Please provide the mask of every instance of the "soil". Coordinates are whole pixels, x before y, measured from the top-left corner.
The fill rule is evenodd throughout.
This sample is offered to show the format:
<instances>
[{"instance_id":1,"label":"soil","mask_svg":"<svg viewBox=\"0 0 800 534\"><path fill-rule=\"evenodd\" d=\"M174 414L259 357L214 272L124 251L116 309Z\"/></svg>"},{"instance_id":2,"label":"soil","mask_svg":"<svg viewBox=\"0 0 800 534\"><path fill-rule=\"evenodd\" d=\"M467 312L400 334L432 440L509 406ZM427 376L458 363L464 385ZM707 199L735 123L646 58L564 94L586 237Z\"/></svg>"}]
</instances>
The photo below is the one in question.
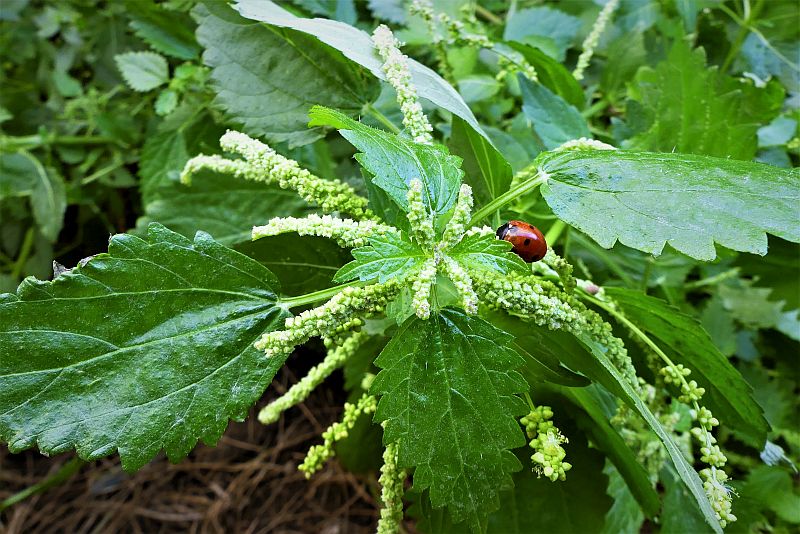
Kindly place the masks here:
<instances>
[{"instance_id":1,"label":"soil","mask_svg":"<svg viewBox=\"0 0 800 534\"><path fill-rule=\"evenodd\" d=\"M378 487L374 474L359 476L347 472L334 460L308 481L297 468L310 446L321 442L320 433L339 416L345 395L335 383L316 390L306 403L290 410L275 425L263 426L255 418L258 408L284 391L297 378L285 368L244 423L231 423L215 448L199 444L188 458L177 464L172 464L162 455L133 475L124 474L116 457L86 464L66 482L14 505L0 515L0 531L10 534L63 532L78 533L134 532L139 533L182 532L361 534L374 531L378 516L376 498ZM56 472L73 454L47 458L32 450L13 455L0 447L0 501Z\"/></svg>"}]
</instances>

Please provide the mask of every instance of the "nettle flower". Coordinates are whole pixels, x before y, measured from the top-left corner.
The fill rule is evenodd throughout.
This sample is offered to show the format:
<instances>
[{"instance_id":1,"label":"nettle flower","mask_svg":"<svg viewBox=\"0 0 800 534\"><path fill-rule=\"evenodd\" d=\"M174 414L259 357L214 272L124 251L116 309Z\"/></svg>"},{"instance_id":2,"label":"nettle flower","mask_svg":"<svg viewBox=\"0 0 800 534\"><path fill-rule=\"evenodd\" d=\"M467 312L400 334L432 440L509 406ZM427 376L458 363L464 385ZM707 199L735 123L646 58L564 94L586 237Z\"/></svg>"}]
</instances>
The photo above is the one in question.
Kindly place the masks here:
<instances>
[{"instance_id":1,"label":"nettle flower","mask_svg":"<svg viewBox=\"0 0 800 534\"><path fill-rule=\"evenodd\" d=\"M253 228L253 240L289 233L329 238L341 247L350 249L354 260L339 269L332 281L340 285L304 296L280 301L285 308L322 303L286 319L283 329L264 333L254 345L269 359L285 359L296 347L314 337L322 338L329 354L289 391L262 410L258 418L265 423L275 422L283 411L303 401L316 386L355 355L374 332L372 319L380 319L382 333L392 321L401 329L409 327L438 336L461 336L454 344L482 346L470 349L474 364L487 366L483 395L466 403L500 426L502 436L486 436L487 448L477 452L486 464L482 477L496 482L485 491L499 491L514 470L502 456L523 437L515 418L525 413L523 394L531 410L519 421L528 437L533 471L554 482L564 480L573 465L566 461L568 440L552 421L554 411L548 406L534 406L524 379L512 369L520 356L507 346L513 337L477 316L501 316L512 322L571 333L588 347L598 347L593 353L626 392L653 407L666 398L638 377L625 347L607 322L583 302L592 302L629 327L634 328L603 290L589 281L575 279L571 265L550 249L533 267L512 251L512 243L496 237L494 229L481 224L487 208L473 215L473 189L463 182L461 160L431 138L432 128L419 103L404 56L389 29L381 25L372 36L388 82L395 88L406 131L398 135L372 128L329 108L313 107L310 125L334 127L360 151L355 155L365 172L369 201L344 181L321 179L263 143L231 130L222 137L220 146L234 157L200 155L188 161L181 178L187 184L198 170L207 169L292 190L323 213L303 217L279 217ZM391 413L398 401L386 398L412 378L385 365L400 367L416 355L390 343L375 363L383 370L376 376L366 374L361 398L345 405L343 418L323 433L323 443L312 447L300 468L309 477L334 455L335 442L346 438L359 417L372 413L384 426L385 455L381 478L383 504L378 532L397 532L402 518L402 497L407 468L421 465L434 446L414 442L414 429L399 431ZM689 378L690 370L674 363L654 345L652 349L667 364L659 374L664 387L677 389L676 399L690 406L697 426L690 432L699 443L700 459L708 465L701 473L709 503L721 525L733 520L724 467L726 460L710 430L720 423L700 401L705 389ZM438 474L426 463L422 477L431 488L431 503L450 508L456 521L468 516L474 525L484 510L466 510L459 500L443 501L439 495L452 491L453 474ZM650 439L639 415L652 412L639 405L636 412L622 406L614 421L627 441L650 454L659 443ZM611 146L587 138L566 143L560 150L614 150ZM417 361L413 372L425 372L431 363L441 375L454 371L446 366L462 364L461 355L450 362ZM545 171L528 169L516 178L517 182L548 180ZM463 474L462 457L455 455L451 468ZM424 348L428 338L410 335L408 340ZM438 326L448 320L454 325L445 335ZM656 474L667 457L657 456ZM671 451L673 461L686 461ZM426 397L435 385L426 384ZM677 420L663 424L671 430Z\"/></svg>"}]
</instances>

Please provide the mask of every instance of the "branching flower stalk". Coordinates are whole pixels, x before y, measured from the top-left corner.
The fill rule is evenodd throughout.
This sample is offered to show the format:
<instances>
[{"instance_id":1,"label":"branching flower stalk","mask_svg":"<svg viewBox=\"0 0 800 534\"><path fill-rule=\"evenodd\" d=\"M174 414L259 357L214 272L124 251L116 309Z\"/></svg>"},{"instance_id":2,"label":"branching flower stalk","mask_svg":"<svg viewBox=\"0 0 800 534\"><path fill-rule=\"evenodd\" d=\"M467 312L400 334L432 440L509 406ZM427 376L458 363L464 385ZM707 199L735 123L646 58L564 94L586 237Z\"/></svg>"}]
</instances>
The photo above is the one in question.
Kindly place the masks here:
<instances>
[{"instance_id":1,"label":"branching flower stalk","mask_svg":"<svg viewBox=\"0 0 800 534\"><path fill-rule=\"evenodd\" d=\"M582 52L578 59L576 67L573 73L574 78L579 81L583 79L585 70L589 65L595 49L601 36L619 3L619 0L609 0L599 14L589 34L584 41L582 47Z\"/></svg>"},{"instance_id":2,"label":"branching flower stalk","mask_svg":"<svg viewBox=\"0 0 800 534\"><path fill-rule=\"evenodd\" d=\"M355 221L351 219L341 219L327 215L320 216L313 214L304 218L286 217L278 217L271 219L267 225L253 227L252 234L252 240L288 233L295 233L302 236L317 236L332 239L340 246L344 248L352 248L365 246L371 236L384 235L393 230L393 227L372 220L360 221Z\"/></svg>"},{"instance_id":3,"label":"branching flower stalk","mask_svg":"<svg viewBox=\"0 0 800 534\"><path fill-rule=\"evenodd\" d=\"M417 89L412 83L411 76L408 65L408 57L401 53L399 49L400 44L386 25L380 25L373 32L373 41L377 50L383 61L382 69L387 80L397 93L397 99L403 115L403 123L409 134L416 143L431 144L433 140L431 133L433 129L424 113L418 97Z\"/></svg>"}]
</instances>

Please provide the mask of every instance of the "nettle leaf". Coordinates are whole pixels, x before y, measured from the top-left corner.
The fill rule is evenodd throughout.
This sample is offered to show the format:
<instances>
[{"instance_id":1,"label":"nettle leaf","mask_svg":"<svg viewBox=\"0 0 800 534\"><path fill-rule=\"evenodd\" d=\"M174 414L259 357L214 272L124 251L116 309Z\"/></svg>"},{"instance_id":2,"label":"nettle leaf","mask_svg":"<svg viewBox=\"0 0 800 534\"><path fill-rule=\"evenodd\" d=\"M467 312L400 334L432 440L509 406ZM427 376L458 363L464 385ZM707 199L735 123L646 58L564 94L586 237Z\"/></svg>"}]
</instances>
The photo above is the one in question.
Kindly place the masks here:
<instances>
[{"instance_id":1,"label":"nettle leaf","mask_svg":"<svg viewBox=\"0 0 800 534\"><path fill-rule=\"evenodd\" d=\"M114 59L123 78L128 86L135 91L144 92L152 90L170 81L167 60L159 54L152 52L129 52L116 55Z\"/></svg>"},{"instance_id":2,"label":"nettle leaf","mask_svg":"<svg viewBox=\"0 0 800 534\"><path fill-rule=\"evenodd\" d=\"M423 200L433 214L442 214L448 211L456 201L463 174L460 157L450 155L446 148L438 144L424 145L360 123L337 111L316 105L309 113L311 126L325 125L337 128L343 136L360 151L356 158L362 166L373 175L373 183L382 189L402 208L407 211L407 197L408 185L412 179L419 179L423 185Z\"/></svg>"},{"instance_id":3,"label":"nettle leaf","mask_svg":"<svg viewBox=\"0 0 800 534\"><path fill-rule=\"evenodd\" d=\"M459 243L449 250L447 254L469 269L489 269L507 274L511 272L530 273L530 267L517 255L510 251L512 247L511 243L498 239L494 235L484 236L476 234L469 236L465 236Z\"/></svg>"},{"instance_id":4,"label":"nettle leaf","mask_svg":"<svg viewBox=\"0 0 800 534\"><path fill-rule=\"evenodd\" d=\"M167 11L151 1L134 0L124 3L127 13L131 21L130 25L136 35L157 51L170 56L185 60L189 60L197 58L201 49L194 37L193 28L194 24L188 15L173 10Z\"/></svg>"},{"instance_id":5,"label":"nettle leaf","mask_svg":"<svg viewBox=\"0 0 800 534\"><path fill-rule=\"evenodd\" d=\"M584 107L586 100L582 87L569 70L564 67L560 62L552 58L537 48L518 42L508 42L507 45L522 55L528 63L532 65L536 70L539 82L571 105L579 109Z\"/></svg>"},{"instance_id":6,"label":"nettle leaf","mask_svg":"<svg viewBox=\"0 0 800 534\"><path fill-rule=\"evenodd\" d=\"M619 307L626 317L654 339L673 361L683 364L692 370L693 376L706 391L701 403L709 408L719 420L735 429L754 447L759 449L763 447L769 427L762 410L753 397L752 389L716 346L697 320L663 301L634 290L609 287L606 293Z\"/></svg>"},{"instance_id":7,"label":"nettle leaf","mask_svg":"<svg viewBox=\"0 0 800 534\"><path fill-rule=\"evenodd\" d=\"M542 84L528 80L524 75L520 74L518 78L523 100L523 111L526 117L532 122L534 130L546 149L551 150L568 141L584 137L588 138L592 137L586 121L577 109L549 90Z\"/></svg>"},{"instance_id":8,"label":"nettle leaf","mask_svg":"<svg viewBox=\"0 0 800 534\"><path fill-rule=\"evenodd\" d=\"M522 467L510 450L525 445L525 439L514 416L525 414L527 407L515 394L528 390L525 381L514 369L522 364L521 358L507 346L513 338L480 318L468 316L457 310L446 309L425 321L414 318L406 322L374 362L381 369L372 386L372 392L381 395L375 420L385 421L384 442L399 442L399 465L414 468L414 490L428 490L433 508L446 507L455 522L466 521L476 531L489 512L499 507L499 491L511 485L511 473Z\"/></svg>"},{"instance_id":9,"label":"nettle leaf","mask_svg":"<svg viewBox=\"0 0 800 534\"><path fill-rule=\"evenodd\" d=\"M582 342L591 354L583 351L561 353L562 361L573 370L583 373L594 381L598 382L619 398L640 415L662 442L680 478L687 487L706 520L717 534L722 534L722 530L706 496L701 479L685 458L680 448L671 435L661 424L642 400L627 379L623 376L606 355L607 349L596 342L586 335L576 336Z\"/></svg>"},{"instance_id":10,"label":"nettle leaf","mask_svg":"<svg viewBox=\"0 0 800 534\"><path fill-rule=\"evenodd\" d=\"M539 167L550 176L540 190L557 217L587 234L605 248L611 248L617 240L627 246L658 255L666 243L694 259L711 260L716 256L714 242L735 250L764 255L767 251L767 232L793 242L800 240L800 169L788 170L757 163L693 155L601 150L573 150L541 154Z\"/></svg>"},{"instance_id":11,"label":"nettle leaf","mask_svg":"<svg viewBox=\"0 0 800 534\"><path fill-rule=\"evenodd\" d=\"M62 178L52 169L46 169L37 158L24 151L11 154L0 154L0 200L7 197L29 196L33 215L42 235L52 242L56 240L63 225L63 219L66 208L66 189Z\"/></svg>"},{"instance_id":12,"label":"nettle leaf","mask_svg":"<svg viewBox=\"0 0 800 534\"><path fill-rule=\"evenodd\" d=\"M613 504L606 514L605 520L601 534L633 534L641 532L645 517L638 503L618 470L610 462L606 462L604 472L609 478L609 483L606 492L613 499Z\"/></svg>"},{"instance_id":13,"label":"nettle leaf","mask_svg":"<svg viewBox=\"0 0 800 534\"><path fill-rule=\"evenodd\" d=\"M754 87L751 82L737 80L706 66L705 54L702 48L692 50L689 44L682 40L677 40L667 59L654 68L643 67L638 71L633 82L628 85L628 115L636 118L632 123L638 133L625 144L626 148L670 152L690 153L749 160L755 156L757 148L757 129L777 115L785 98L780 84L770 84L764 89Z\"/></svg>"},{"instance_id":14,"label":"nettle leaf","mask_svg":"<svg viewBox=\"0 0 800 534\"><path fill-rule=\"evenodd\" d=\"M301 32L266 27L258 22L241 17L226 4L209 1L195 9L195 15L200 21L197 33L198 40L205 49L202 60L213 69L211 76L217 91L215 103L222 107L232 119L241 124L245 132L253 136L265 136L274 142L287 141L293 146L310 143L324 135L321 129L307 129L307 111L316 103L340 109L349 114L357 115L365 103L371 102L378 96L378 82L364 78L362 70L343 57L341 53Z\"/></svg>"},{"instance_id":15,"label":"nettle leaf","mask_svg":"<svg viewBox=\"0 0 800 534\"><path fill-rule=\"evenodd\" d=\"M297 17L268 0L238 0L235 7L243 17L264 22L278 27L289 28L311 35L342 53L348 59L366 69L379 80L386 80L382 68L382 62L374 47L370 35L362 30L338 21L317 18L309 19ZM469 107L455 89L445 80L434 71L410 57L408 61L412 81L418 92L419 96L465 120L481 135L486 136ZM326 102L318 101L317 103L337 108L341 107Z\"/></svg>"},{"instance_id":16,"label":"nettle leaf","mask_svg":"<svg viewBox=\"0 0 800 534\"><path fill-rule=\"evenodd\" d=\"M389 233L382 236L374 236L369 238L370 245L353 249L352 253L355 260L342 267L334 277L333 282L344 282L357 279L364 281L373 280L377 278L378 282L383 283L392 278L400 278L408 274L425 261L426 257L425 252L416 244L404 239L401 234Z\"/></svg>"},{"instance_id":17,"label":"nettle leaf","mask_svg":"<svg viewBox=\"0 0 800 534\"><path fill-rule=\"evenodd\" d=\"M277 283L272 273L260 264L213 241L207 234L197 233L193 242L159 225L152 224L146 240L123 234L112 237L108 251L46 283L28 277L16 293L0 296L0 437L13 453L36 445L45 454L57 454L74 448L82 459L91 460L119 451L124 469L130 471L141 467L163 448L172 462L184 458L199 440L214 445L231 419L242 420L284 361L280 358L267 359L251 345L261 333L281 327L287 314L276 302Z\"/></svg>"},{"instance_id":18,"label":"nettle leaf","mask_svg":"<svg viewBox=\"0 0 800 534\"><path fill-rule=\"evenodd\" d=\"M479 204L485 204L507 191L511 183L512 175L512 168L500 152L488 140L473 129L466 121L454 116L452 122L452 130L448 145L452 153L463 159L464 179L472 188L475 200Z\"/></svg>"}]
</instances>

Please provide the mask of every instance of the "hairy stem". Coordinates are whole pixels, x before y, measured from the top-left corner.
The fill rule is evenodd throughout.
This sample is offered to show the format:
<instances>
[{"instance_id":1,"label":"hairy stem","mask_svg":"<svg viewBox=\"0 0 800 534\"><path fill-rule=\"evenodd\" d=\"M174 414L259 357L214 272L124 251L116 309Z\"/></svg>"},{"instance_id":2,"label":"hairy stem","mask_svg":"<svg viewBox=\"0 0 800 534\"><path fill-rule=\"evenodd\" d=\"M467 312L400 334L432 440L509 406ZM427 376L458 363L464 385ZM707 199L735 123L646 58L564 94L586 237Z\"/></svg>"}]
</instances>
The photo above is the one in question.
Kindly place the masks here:
<instances>
[{"instance_id":1,"label":"hairy stem","mask_svg":"<svg viewBox=\"0 0 800 534\"><path fill-rule=\"evenodd\" d=\"M494 212L525 194L529 193L541 185L547 180L548 176L540 171L532 178L507 191L490 202L477 211L473 216L470 222L470 226L474 226Z\"/></svg>"}]
</instances>

